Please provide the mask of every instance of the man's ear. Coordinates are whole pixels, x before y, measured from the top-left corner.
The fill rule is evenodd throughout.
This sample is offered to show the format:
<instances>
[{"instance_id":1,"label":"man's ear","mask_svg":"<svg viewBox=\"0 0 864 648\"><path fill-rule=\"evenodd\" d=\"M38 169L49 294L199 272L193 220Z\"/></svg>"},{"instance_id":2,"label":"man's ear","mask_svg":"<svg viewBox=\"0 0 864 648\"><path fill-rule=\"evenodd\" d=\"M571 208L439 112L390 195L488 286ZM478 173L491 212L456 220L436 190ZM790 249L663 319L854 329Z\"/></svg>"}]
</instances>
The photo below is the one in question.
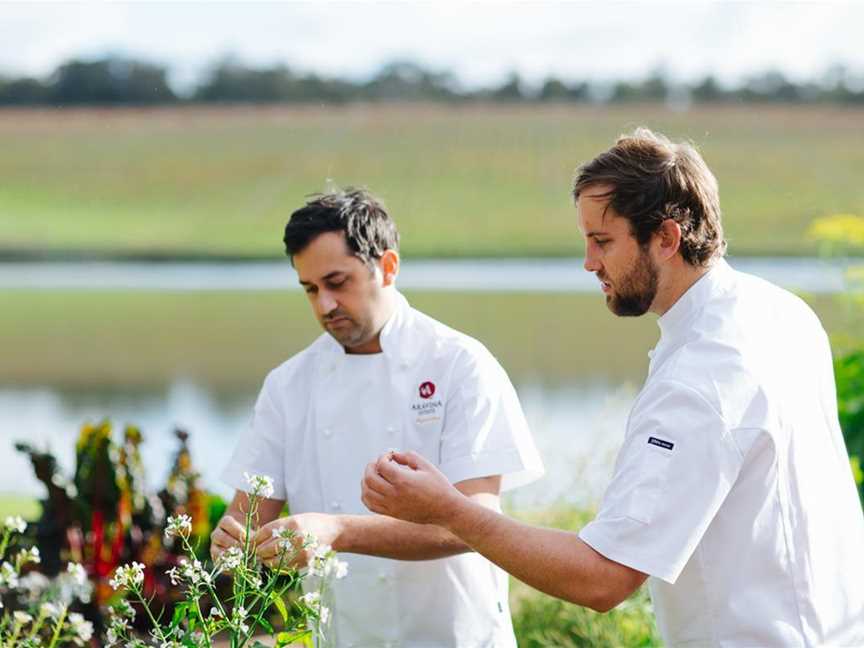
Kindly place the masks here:
<instances>
[{"instance_id":1,"label":"man's ear","mask_svg":"<svg viewBox=\"0 0 864 648\"><path fill-rule=\"evenodd\" d=\"M389 248L383 254L379 261L382 274L383 286L389 286L394 284L399 271L400 258L398 252Z\"/></svg>"},{"instance_id":2,"label":"man's ear","mask_svg":"<svg viewBox=\"0 0 864 648\"><path fill-rule=\"evenodd\" d=\"M660 227L654 235L654 245L656 252L661 260L669 260L679 251L681 242L682 235L680 225L672 219L668 218L661 223Z\"/></svg>"}]
</instances>

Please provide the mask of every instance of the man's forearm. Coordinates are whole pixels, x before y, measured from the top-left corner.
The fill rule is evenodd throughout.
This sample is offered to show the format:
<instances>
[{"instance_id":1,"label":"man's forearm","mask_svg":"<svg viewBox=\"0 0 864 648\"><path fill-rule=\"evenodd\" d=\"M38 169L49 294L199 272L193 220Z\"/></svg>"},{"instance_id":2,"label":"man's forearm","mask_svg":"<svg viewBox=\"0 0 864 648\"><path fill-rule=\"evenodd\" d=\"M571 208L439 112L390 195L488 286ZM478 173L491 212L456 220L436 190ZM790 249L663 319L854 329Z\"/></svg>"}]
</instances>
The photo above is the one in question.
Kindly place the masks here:
<instances>
[{"instance_id":1,"label":"man's forearm","mask_svg":"<svg viewBox=\"0 0 864 648\"><path fill-rule=\"evenodd\" d=\"M524 524L463 498L444 525L451 533L473 549L509 573L530 586L556 597L600 611L605 611L615 606L641 584L645 577L605 558L589 546L574 533L555 529L536 527Z\"/></svg>"},{"instance_id":2,"label":"man's forearm","mask_svg":"<svg viewBox=\"0 0 864 648\"><path fill-rule=\"evenodd\" d=\"M344 515L339 517L341 532L333 544L334 549L341 552L369 555L399 560L426 560L442 558L466 552L471 550L469 546L446 529L433 525L416 524L378 515Z\"/></svg>"}]
</instances>

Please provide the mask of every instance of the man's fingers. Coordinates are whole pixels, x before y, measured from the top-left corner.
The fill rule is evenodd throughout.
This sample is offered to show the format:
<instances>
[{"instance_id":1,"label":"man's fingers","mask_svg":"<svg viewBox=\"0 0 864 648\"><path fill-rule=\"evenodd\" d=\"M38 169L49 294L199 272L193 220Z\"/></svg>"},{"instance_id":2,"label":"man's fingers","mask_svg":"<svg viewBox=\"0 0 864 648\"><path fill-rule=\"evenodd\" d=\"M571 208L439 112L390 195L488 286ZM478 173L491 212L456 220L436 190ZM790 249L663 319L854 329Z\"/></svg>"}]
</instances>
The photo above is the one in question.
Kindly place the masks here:
<instances>
[{"instance_id":1,"label":"man's fingers","mask_svg":"<svg viewBox=\"0 0 864 648\"><path fill-rule=\"evenodd\" d=\"M225 515L220 521L217 530L220 530L238 542L242 542L245 540L246 532L245 527L238 521L229 515Z\"/></svg>"},{"instance_id":2,"label":"man's fingers","mask_svg":"<svg viewBox=\"0 0 864 648\"><path fill-rule=\"evenodd\" d=\"M373 491L366 489L361 498L365 506L371 511L379 514L388 515L387 499L381 495Z\"/></svg>"},{"instance_id":3,"label":"man's fingers","mask_svg":"<svg viewBox=\"0 0 864 648\"><path fill-rule=\"evenodd\" d=\"M387 495L392 494L393 490L392 485L379 474L376 463L369 463L364 472L363 482L368 489L381 495Z\"/></svg>"}]
</instances>

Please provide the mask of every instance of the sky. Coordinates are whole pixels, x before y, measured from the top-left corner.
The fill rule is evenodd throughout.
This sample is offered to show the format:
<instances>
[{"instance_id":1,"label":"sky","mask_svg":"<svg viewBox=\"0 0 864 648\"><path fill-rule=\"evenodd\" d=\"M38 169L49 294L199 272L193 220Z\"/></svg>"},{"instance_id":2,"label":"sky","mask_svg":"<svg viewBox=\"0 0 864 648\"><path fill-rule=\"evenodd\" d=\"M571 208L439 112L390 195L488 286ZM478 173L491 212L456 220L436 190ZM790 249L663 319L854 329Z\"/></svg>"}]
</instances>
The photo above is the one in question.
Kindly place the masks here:
<instances>
[{"instance_id":1,"label":"sky","mask_svg":"<svg viewBox=\"0 0 864 648\"><path fill-rule=\"evenodd\" d=\"M453 2L324 2L12 2L0 0L0 74L44 76L70 57L92 58L111 53L145 59L169 67L175 87L190 87L215 61L228 54L252 66L284 63L295 70L364 80L390 60L413 60L435 70L450 70L466 88L498 84L514 70L530 83L539 83L550 74L569 81L601 81L642 78L659 68L676 81L693 81L710 73L728 85L773 68L798 81L819 78L831 64L842 63L858 74L864 73L864 2L836 1L784 2L765 0L749 2L660 2L647 0L622 2Z\"/></svg>"}]
</instances>

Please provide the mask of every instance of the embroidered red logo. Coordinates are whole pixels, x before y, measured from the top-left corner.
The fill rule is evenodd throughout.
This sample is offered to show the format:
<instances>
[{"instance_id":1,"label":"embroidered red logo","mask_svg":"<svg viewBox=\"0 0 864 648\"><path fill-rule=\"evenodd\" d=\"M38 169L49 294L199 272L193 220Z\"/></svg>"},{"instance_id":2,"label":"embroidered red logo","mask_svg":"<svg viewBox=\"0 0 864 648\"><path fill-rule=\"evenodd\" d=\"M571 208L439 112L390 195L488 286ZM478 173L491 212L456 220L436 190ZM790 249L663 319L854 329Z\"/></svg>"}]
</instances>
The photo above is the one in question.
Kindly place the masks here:
<instances>
[{"instance_id":1,"label":"embroidered red logo","mask_svg":"<svg viewBox=\"0 0 864 648\"><path fill-rule=\"evenodd\" d=\"M431 398L434 394L436 389L435 384L429 381L427 381L422 383L419 387L419 394L422 398L427 399Z\"/></svg>"}]
</instances>

